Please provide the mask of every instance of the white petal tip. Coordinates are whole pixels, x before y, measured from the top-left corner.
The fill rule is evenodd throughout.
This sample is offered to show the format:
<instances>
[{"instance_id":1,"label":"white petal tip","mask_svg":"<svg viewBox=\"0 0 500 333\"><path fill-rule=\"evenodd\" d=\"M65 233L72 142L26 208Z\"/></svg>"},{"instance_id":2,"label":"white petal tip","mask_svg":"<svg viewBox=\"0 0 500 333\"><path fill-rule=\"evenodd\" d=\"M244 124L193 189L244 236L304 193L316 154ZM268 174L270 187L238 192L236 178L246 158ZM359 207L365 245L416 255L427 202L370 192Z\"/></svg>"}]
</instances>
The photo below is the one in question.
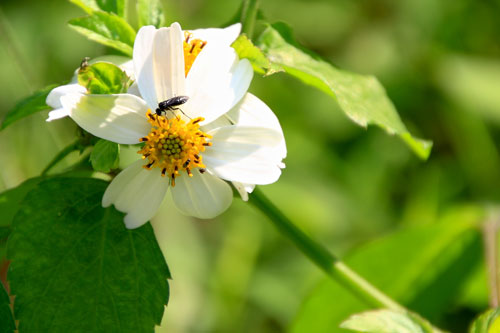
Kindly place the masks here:
<instances>
[{"instance_id":1,"label":"white petal tip","mask_svg":"<svg viewBox=\"0 0 500 333\"><path fill-rule=\"evenodd\" d=\"M48 117L46 120L46 122L51 122L51 121L63 118L69 116L69 112L63 108L61 108L49 112Z\"/></svg>"},{"instance_id":2,"label":"white petal tip","mask_svg":"<svg viewBox=\"0 0 500 333\"><path fill-rule=\"evenodd\" d=\"M148 221L141 221L136 218L132 215L131 214L127 214L124 219L124 222L127 229L135 229L140 227L146 223Z\"/></svg>"}]
</instances>

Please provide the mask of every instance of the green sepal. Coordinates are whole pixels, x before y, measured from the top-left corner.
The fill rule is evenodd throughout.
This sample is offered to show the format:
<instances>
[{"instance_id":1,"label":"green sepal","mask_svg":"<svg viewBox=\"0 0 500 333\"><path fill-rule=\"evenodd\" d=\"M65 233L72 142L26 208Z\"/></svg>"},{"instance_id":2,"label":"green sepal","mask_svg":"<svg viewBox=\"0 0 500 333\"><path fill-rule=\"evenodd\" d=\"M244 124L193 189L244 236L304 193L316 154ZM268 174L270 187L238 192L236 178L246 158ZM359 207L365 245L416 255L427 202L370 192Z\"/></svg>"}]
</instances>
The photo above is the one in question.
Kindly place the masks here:
<instances>
[{"instance_id":1,"label":"green sepal","mask_svg":"<svg viewBox=\"0 0 500 333\"><path fill-rule=\"evenodd\" d=\"M91 163L94 170L102 172L107 173L114 169L118 168L119 162L120 149L118 144L104 139L100 139L94 146L91 153L90 158Z\"/></svg>"},{"instance_id":2,"label":"green sepal","mask_svg":"<svg viewBox=\"0 0 500 333\"><path fill-rule=\"evenodd\" d=\"M115 94L126 93L131 83L131 80L125 72L117 66L108 62L97 62L90 65L84 63L80 68L78 72L78 83L82 86L86 88L89 94Z\"/></svg>"}]
</instances>

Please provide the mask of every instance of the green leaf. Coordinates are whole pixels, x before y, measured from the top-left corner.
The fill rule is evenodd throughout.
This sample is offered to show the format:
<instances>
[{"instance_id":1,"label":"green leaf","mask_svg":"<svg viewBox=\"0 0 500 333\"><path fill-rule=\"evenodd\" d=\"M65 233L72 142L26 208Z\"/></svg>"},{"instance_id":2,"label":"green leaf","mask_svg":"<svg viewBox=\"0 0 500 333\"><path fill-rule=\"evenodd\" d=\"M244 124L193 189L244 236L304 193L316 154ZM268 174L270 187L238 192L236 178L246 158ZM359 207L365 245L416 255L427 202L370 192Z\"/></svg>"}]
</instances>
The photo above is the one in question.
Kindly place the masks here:
<instances>
[{"instance_id":1,"label":"green leaf","mask_svg":"<svg viewBox=\"0 0 500 333\"><path fill-rule=\"evenodd\" d=\"M470 328L469 333L491 333L500 332L500 321L498 318L500 315L500 308L494 308L496 309L491 309L485 312L478 317L472 324Z\"/></svg>"},{"instance_id":2,"label":"green leaf","mask_svg":"<svg viewBox=\"0 0 500 333\"><path fill-rule=\"evenodd\" d=\"M253 44L251 40L245 35L240 35L233 43L231 46L235 49L240 59L248 59L252 65L254 70L262 74L272 74L271 67L271 63L259 48Z\"/></svg>"},{"instance_id":3,"label":"green leaf","mask_svg":"<svg viewBox=\"0 0 500 333\"><path fill-rule=\"evenodd\" d=\"M50 108L46 103L46 99L51 90L58 85L50 85L36 92L30 96L20 101L13 109L8 112L3 120L0 130L4 129L13 123L34 113L50 109Z\"/></svg>"},{"instance_id":4,"label":"green leaf","mask_svg":"<svg viewBox=\"0 0 500 333\"><path fill-rule=\"evenodd\" d=\"M15 328L15 324L12 313L10 305L10 299L2 283L0 283L0 333L10 333L14 332Z\"/></svg>"},{"instance_id":5,"label":"green leaf","mask_svg":"<svg viewBox=\"0 0 500 333\"><path fill-rule=\"evenodd\" d=\"M158 28L165 25L165 17L163 12L163 8L162 4L160 0L137 0L137 8L139 27L147 25L153 25Z\"/></svg>"},{"instance_id":6,"label":"green leaf","mask_svg":"<svg viewBox=\"0 0 500 333\"><path fill-rule=\"evenodd\" d=\"M9 231L13 219L15 215L21 207L23 201L28 192L32 190L43 179L40 177L27 180L16 187L0 193L0 227L5 228ZM0 234L5 235L1 231ZM4 237L0 235L0 239ZM4 233L8 231L3 230Z\"/></svg>"},{"instance_id":7,"label":"green leaf","mask_svg":"<svg viewBox=\"0 0 500 333\"><path fill-rule=\"evenodd\" d=\"M135 30L122 18L112 13L108 13L103 11L95 11L89 16L80 18L76 18L69 21L69 26L90 39L102 44L116 49L132 57L133 50L133 46L136 34Z\"/></svg>"},{"instance_id":8,"label":"green leaf","mask_svg":"<svg viewBox=\"0 0 500 333\"><path fill-rule=\"evenodd\" d=\"M96 10L101 10L109 13L113 13L117 14L122 17L124 17L125 7L125 0L68 0L81 8L89 14Z\"/></svg>"},{"instance_id":9,"label":"green leaf","mask_svg":"<svg viewBox=\"0 0 500 333\"><path fill-rule=\"evenodd\" d=\"M337 103L349 118L361 126L365 127L369 124L378 125L391 135L396 133L421 159L427 159L432 146L431 142L413 137L402 122L394 106L386 94L385 90L375 77L356 74L338 69L310 52L303 49L293 40L290 28L279 23L267 27L258 39L257 45L261 48L273 65L274 70L281 69L307 84L317 88L336 99Z\"/></svg>"},{"instance_id":10,"label":"green leaf","mask_svg":"<svg viewBox=\"0 0 500 333\"><path fill-rule=\"evenodd\" d=\"M433 329L432 325L417 315L409 312L402 313L384 309L382 310L370 311L354 315L349 318L340 325L341 328L349 329L355 331L371 333L428 333L439 332Z\"/></svg>"},{"instance_id":11,"label":"green leaf","mask_svg":"<svg viewBox=\"0 0 500 333\"><path fill-rule=\"evenodd\" d=\"M100 139L96 144L93 149L91 153L90 158L91 163L94 170L103 172L108 173L112 169L117 169L119 162L119 145L116 143L102 139Z\"/></svg>"},{"instance_id":12,"label":"green leaf","mask_svg":"<svg viewBox=\"0 0 500 333\"><path fill-rule=\"evenodd\" d=\"M392 234L365 245L346 258L345 262L357 272L392 298L430 320L438 320L443 313L447 311L477 264L481 261L482 255L481 237L477 225L483 218L483 210L472 207L466 207L446 214L441 220L431 225L402 229ZM306 299L296 317L292 332L343 332L338 326L347 316L370 309L340 285L328 279L324 279Z\"/></svg>"},{"instance_id":13,"label":"green leaf","mask_svg":"<svg viewBox=\"0 0 500 333\"><path fill-rule=\"evenodd\" d=\"M153 332L155 324L160 323L169 294L168 281L170 274L149 223L137 229L131 230L126 229L123 221L124 215L112 207L102 208L101 200L108 183L97 179L81 178L53 178L42 182L28 194L13 223L13 231L7 245L7 255L11 262L8 274L12 294L16 296L14 312L21 332Z\"/></svg>"},{"instance_id":14,"label":"green leaf","mask_svg":"<svg viewBox=\"0 0 500 333\"><path fill-rule=\"evenodd\" d=\"M130 83L130 79L124 71L114 64L107 62L98 62L91 65L85 65L80 68L78 72L78 83L82 86L86 88L89 94L118 94L126 92Z\"/></svg>"}]
</instances>

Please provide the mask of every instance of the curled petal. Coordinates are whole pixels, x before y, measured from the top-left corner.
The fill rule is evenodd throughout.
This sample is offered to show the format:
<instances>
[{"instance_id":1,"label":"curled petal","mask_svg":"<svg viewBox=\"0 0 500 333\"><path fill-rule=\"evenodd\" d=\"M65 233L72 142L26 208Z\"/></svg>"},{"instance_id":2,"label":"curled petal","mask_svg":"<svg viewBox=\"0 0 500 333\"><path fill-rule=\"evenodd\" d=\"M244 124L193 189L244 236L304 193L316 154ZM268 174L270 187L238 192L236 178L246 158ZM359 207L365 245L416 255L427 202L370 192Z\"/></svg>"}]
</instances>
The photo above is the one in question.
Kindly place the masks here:
<instances>
[{"instance_id":1,"label":"curled petal","mask_svg":"<svg viewBox=\"0 0 500 333\"><path fill-rule=\"evenodd\" d=\"M133 56L134 68L139 90L143 98L152 109L156 108L157 104L157 100L155 86L153 62L153 43L156 32L156 28L153 26L145 26L138 31L134 45Z\"/></svg>"},{"instance_id":2,"label":"curled petal","mask_svg":"<svg viewBox=\"0 0 500 333\"><path fill-rule=\"evenodd\" d=\"M70 93L85 93L86 89L82 86L76 83L73 83L65 85L59 86L51 90L46 99L46 104L55 109L61 108L62 106L60 99L63 96Z\"/></svg>"},{"instance_id":3,"label":"curled petal","mask_svg":"<svg viewBox=\"0 0 500 333\"><path fill-rule=\"evenodd\" d=\"M148 108L143 100L133 95L128 94L106 95L95 95L69 94L61 97L62 106L68 111L71 117L79 126L94 135L104 139L122 144L134 144L139 143L139 139L147 135L151 127L147 121L145 115Z\"/></svg>"},{"instance_id":4,"label":"curled petal","mask_svg":"<svg viewBox=\"0 0 500 333\"><path fill-rule=\"evenodd\" d=\"M168 28L160 28L155 34L153 46L153 57L154 83L156 91L157 103L166 100L175 96L180 96L185 94L185 73L184 64L183 41L183 35L179 23L174 23Z\"/></svg>"}]
</instances>

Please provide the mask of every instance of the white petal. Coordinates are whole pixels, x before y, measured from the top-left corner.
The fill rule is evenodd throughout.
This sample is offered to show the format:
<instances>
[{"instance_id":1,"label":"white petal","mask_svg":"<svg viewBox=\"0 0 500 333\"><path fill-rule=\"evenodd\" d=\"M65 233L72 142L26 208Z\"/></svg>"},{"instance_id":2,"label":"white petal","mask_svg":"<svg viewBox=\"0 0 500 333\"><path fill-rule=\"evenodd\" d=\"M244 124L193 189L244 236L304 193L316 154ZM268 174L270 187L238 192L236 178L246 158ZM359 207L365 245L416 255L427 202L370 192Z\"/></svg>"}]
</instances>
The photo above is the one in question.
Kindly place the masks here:
<instances>
[{"instance_id":1,"label":"white petal","mask_svg":"<svg viewBox=\"0 0 500 333\"><path fill-rule=\"evenodd\" d=\"M157 100L155 86L153 62L153 43L156 32L156 28L153 26L144 26L138 31L134 45L133 54L133 59L136 77L140 92L143 98L153 110L157 107Z\"/></svg>"},{"instance_id":2,"label":"white petal","mask_svg":"<svg viewBox=\"0 0 500 333\"><path fill-rule=\"evenodd\" d=\"M240 195L243 201L248 201L249 198L248 193L245 188L244 184L239 182L232 182L233 185Z\"/></svg>"},{"instance_id":3,"label":"white petal","mask_svg":"<svg viewBox=\"0 0 500 333\"><path fill-rule=\"evenodd\" d=\"M240 195L243 201L247 202L249 198L248 193L252 193L255 188L255 184L249 184L237 182L232 182L233 185Z\"/></svg>"},{"instance_id":4,"label":"white petal","mask_svg":"<svg viewBox=\"0 0 500 333\"><path fill-rule=\"evenodd\" d=\"M134 144L139 143L139 139L148 134L151 128L146 118L147 105L143 100L133 95L128 94L106 95L96 95L68 94L61 98L63 107L69 110L71 118L81 127L92 134L101 138L122 144Z\"/></svg>"},{"instance_id":5,"label":"white petal","mask_svg":"<svg viewBox=\"0 0 500 333\"><path fill-rule=\"evenodd\" d=\"M203 155L203 161L206 165L208 169L216 175L226 180L252 184L269 184L274 182L279 178L281 171L278 165L282 158L276 154L276 147L281 143L281 134L273 130L260 127L234 126L228 126L213 130L208 133L214 137L211 141L213 145L207 148Z\"/></svg>"},{"instance_id":6,"label":"white petal","mask_svg":"<svg viewBox=\"0 0 500 333\"><path fill-rule=\"evenodd\" d=\"M74 84L70 84L59 86L51 90L46 99L46 104L53 108L56 109L63 107L60 101L61 97L69 93L85 93L86 89L82 86L76 83L72 83Z\"/></svg>"},{"instance_id":7,"label":"white petal","mask_svg":"<svg viewBox=\"0 0 500 333\"><path fill-rule=\"evenodd\" d=\"M48 118L45 120L48 122L66 117L67 116L69 116L69 110L67 110L63 108L59 108L51 111L48 114Z\"/></svg>"},{"instance_id":8,"label":"white petal","mask_svg":"<svg viewBox=\"0 0 500 333\"><path fill-rule=\"evenodd\" d=\"M213 218L225 211L230 205L232 201L233 195L231 187L224 181L208 173L200 174L197 170L193 170L193 177L189 177L188 175L183 173L181 176L176 178L176 185L172 189L172 193L173 199L178 209L183 213L187 215L205 219Z\"/></svg>"},{"instance_id":9,"label":"white petal","mask_svg":"<svg viewBox=\"0 0 500 333\"><path fill-rule=\"evenodd\" d=\"M135 82L128 88L127 93L127 94L131 94L137 96L137 97L141 97L141 96L137 82Z\"/></svg>"},{"instance_id":10,"label":"white petal","mask_svg":"<svg viewBox=\"0 0 500 333\"><path fill-rule=\"evenodd\" d=\"M155 34L153 46L153 64L157 104L162 101L166 100L175 96L180 96L185 94L185 75L183 45L183 33L178 23L174 23L168 28L160 28Z\"/></svg>"},{"instance_id":11,"label":"white petal","mask_svg":"<svg viewBox=\"0 0 500 333\"><path fill-rule=\"evenodd\" d=\"M105 208L114 203L116 209L127 214L124 220L127 228L132 229L141 226L154 216L164 198L169 185L168 179L161 176L161 171L158 167L151 170L147 170L142 167L145 162L139 159L115 177L107 188L102 200L102 204Z\"/></svg>"},{"instance_id":12,"label":"white petal","mask_svg":"<svg viewBox=\"0 0 500 333\"><path fill-rule=\"evenodd\" d=\"M277 153L283 158L286 158L287 152L284 134L278 119L271 109L262 101L251 93L247 93L242 100L229 111L225 116L230 119L232 123L242 126L259 126L273 129L281 134L282 141L277 149Z\"/></svg>"},{"instance_id":13,"label":"white petal","mask_svg":"<svg viewBox=\"0 0 500 333\"><path fill-rule=\"evenodd\" d=\"M182 110L191 117L201 116L205 118L204 124L209 123L228 111L242 98L248 89L253 76L253 70L247 59L239 60L234 50L229 47L216 47L207 45L196 59L186 79L186 94L190 98Z\"/></svg>"},{"instance_id":14,"label":"white petal","mask_svg":"<svg viewBox=\"0 0 500 333\"><path fill-rule=\"evenodd\" d=\"M193 34L193 39L200 39L209 43L207 44L218 44L222 46L230 46L235 40L239 36L241 29L241 23L237 23L223 29L217 28L200 29L192 30L188 31Z\"/></svg>"}]
</instances>

